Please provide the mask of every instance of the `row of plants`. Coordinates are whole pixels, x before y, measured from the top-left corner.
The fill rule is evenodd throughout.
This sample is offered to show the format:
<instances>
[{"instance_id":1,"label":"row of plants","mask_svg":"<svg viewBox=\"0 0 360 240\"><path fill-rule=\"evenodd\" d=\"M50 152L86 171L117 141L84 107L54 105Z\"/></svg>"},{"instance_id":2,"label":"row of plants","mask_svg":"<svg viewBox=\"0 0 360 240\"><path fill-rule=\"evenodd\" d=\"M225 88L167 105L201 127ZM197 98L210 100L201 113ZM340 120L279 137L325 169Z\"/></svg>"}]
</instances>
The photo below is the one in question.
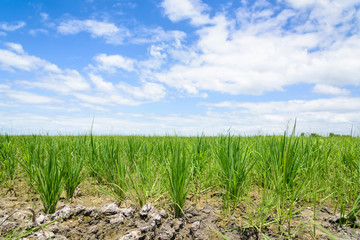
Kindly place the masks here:
<instances>
[{"instance_id":1,"label":"row of plants","mask_svg":"<svg viewBox=\"0 0 360 240\"><path fill-rule=\"evenodd\" d=\"M18 136L0 135L0 167L1 195L17 194L14 185L17 179L24 179L33 192L38 195L46 213L53 213L62 194L71 200L79 186L90 177L100 191L114 198L120 204L126 199L130 199L133 204L139 206L162 199L168 199L176 217L181 216L187 199L199 199L207 193L216 193L222 197L223 213L227 215L232 214L240 204L248 206L249 224L261 229L270 224L276 224L281 232L292 238L303 225L293 226L293 217L305 207L313 207L313 220L315 221L320 209L325 203L333 206L336 212L341 214L343 223L354 224L360 212L360 137L315 137L295 136L295 127L292 132L285 131L283 136L235 136L230 133L213 137L202 136L192 137L164 136L95 136L91 134L82 136ZM255 190L259 197L258 201L246 201L247 197ZM316 227L314 222L313 233L316 237ZM270 214L273 219L272 223L267 220Z\"/></svg>"}]
</instances>

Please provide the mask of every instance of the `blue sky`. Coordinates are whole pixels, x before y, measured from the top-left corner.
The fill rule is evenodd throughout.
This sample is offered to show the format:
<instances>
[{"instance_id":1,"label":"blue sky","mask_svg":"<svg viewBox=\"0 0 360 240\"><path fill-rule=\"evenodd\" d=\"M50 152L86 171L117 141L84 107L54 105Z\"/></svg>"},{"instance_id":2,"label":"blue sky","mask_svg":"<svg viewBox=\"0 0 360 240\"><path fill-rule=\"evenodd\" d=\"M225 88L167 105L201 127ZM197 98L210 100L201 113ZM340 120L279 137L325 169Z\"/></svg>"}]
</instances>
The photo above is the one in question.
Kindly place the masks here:
<instances>
[{"instance_id":1,"label":"blue sky","mask_svg":"<svg viewBox=\"0 0 360 240\"><path fill-rule=\"evenodd\" d=\"M94 132L101 134L169 134L194 135L204 133L212 136L230 129L234 132L248 135L260 133L280 133L297 118L297 132L337 133L348 134L352 130L360 133L360 0L240 0L236 1L194 0L147 0L129 1L123 0L89 1L42 1L0 0L0 132L20 134L27 133L74 134L89 132L94 117Z\"/></svg>"}]
</instances>

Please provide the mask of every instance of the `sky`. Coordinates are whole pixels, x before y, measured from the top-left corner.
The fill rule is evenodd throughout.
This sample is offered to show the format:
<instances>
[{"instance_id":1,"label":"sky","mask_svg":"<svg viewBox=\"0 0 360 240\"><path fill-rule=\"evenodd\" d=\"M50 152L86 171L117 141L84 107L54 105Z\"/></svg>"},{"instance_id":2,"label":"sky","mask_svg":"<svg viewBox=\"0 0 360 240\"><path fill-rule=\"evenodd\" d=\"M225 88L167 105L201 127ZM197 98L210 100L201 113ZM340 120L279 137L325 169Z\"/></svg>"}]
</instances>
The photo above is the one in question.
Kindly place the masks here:
<instances>
[{"instance_id":1,"label":"sky","mask_svg":"<svg viewBox=\"0 0 360 240\"><path fill-rule=\"evenodd\" d=\"M0 133L21 134L88 134L92 128L95 134L150 135L176 134L181 135L216 135L229 131L245 135L282 133L296 121L297 132L328 134L332 133L341 134L360 133L360 0L222 0L101 0L58 0L46 1L0 0Z\"/></svg>"}]
</instances>

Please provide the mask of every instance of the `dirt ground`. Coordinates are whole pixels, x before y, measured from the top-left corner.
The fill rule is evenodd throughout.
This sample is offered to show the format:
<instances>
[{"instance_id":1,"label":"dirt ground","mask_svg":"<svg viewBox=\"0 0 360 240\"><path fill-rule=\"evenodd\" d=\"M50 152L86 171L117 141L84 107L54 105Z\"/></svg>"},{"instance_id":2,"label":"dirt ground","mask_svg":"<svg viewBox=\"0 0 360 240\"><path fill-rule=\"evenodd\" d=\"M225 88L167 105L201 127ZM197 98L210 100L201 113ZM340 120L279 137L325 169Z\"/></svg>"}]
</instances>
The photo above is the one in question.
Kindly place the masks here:
<instances>
[{"instance_id":1,"label":"dirt ground","mask_svg":"<svg viewBox=\"0 0 360 240\"><path fill-rule=\"evenodd\" d=\"M71 202L62 197L57 206L57 211L53 214L44 214L39 199L34 195L21 193L16 195L28 197L16 197L9 194L0 197L0 238L11 239L18 237L31 229L41 226L38 230L22 237L22 239L117 239L125 240L130 239L157 239L161 240L180 239L287 239L287 237L280 233L278 226L274 223L271 215L268 216L267 223L261 230L254 224L250 223L247 206L241 204L232 215L225 215L221 208L221 199L218 194L211 193L205 194L195 200L189 198L186 203L183 216L179 218L174 218L170 204L164 200L158 200L140 207L135 207L129 202L124 202L119 206L113 199L94 190L90 191L86 189L95 189L88 186L80 189L75 197ZM316 232L316 239L331 239L330 234L337 239L360 239L360 229L356 226L351 227L339 224L339 216L333 214L333 209L324 206L319 212L316 223L325 231L317 227ZM299 227L293 239L314 239L311 207L304 207L293 219L293 228ZM256 216L251 220L256 222ZM19 189L23 183L19 183Z\"/></svg>"}]
</instances>

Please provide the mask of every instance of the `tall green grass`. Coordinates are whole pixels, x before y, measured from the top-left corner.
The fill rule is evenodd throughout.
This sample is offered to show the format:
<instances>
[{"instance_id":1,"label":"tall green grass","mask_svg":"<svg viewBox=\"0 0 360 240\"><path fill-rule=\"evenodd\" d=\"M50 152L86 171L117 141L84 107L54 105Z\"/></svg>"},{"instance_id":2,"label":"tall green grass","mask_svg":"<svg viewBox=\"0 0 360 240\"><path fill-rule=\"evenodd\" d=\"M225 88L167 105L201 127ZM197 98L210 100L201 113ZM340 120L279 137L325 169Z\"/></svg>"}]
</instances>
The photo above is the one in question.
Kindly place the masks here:
<instances>
[{"instance_id":1,"label":"tall green grass","mask_svg":"<svg viewBox=\"0 0 360 240\"><path fill-rule=\"evenodd\" d=\"M340 213L343 218L343 223L353 226L360 213L360 137L348 137L296 136L295 128L279 136L275 135L246 137L228 134L211 137L202 135L195 137L161 136L95 136L91 134L87 136L18 136L0 135L0 165L1 195L17 189L17 181L25 179L44 206L44 211L50 213L54 211L62 193L66 193L67 198L76 198L75 192L84 181L96 184L99 190L108 194L121 203L126 200L139 207L149 202L156 202L173 208L175 217L181 216L187 199L191 201L198 200L206 201L214 197L211 201L218 200L217 196L222 196L223 211L230 215L240 205L249 207L244 210L249 220L260 230L269 225L276 225L284 238L294 238L304 226L309 225L313 228L311 237L316 238L318 227L314 221L294 223L294 218L306 207L312 207L312 220L317 221L320 211L325 205L334 208L333 214ZM258 198L253 200L254 194Z\"/></svg>"},{"instance_id":2,"label":"tall green grass","mask_svg":"<svg viewBox=\"0 0 360 240\"><path fill-rule=\"evenodd\" d=\"M243 144L240 137L235 137L230 135L230 133L226 136L220 136L216 152L216 158L219 169L219 181L221 186L225 191L223 200L224 202L224 207L227 209L232 208L233 211L238 203L240 198L244 192L248 175L253 166L253 162L251 157L250 146Z\"/></svg>"},{"instance_id":3,"label":"tall green grass","mask_svg":"<svg viewBox=\"0 0 360 240\"><path fill-rule=\"evenodd\" d=\"M16 197L16 193L14 189L14 181L16 178L18 174L18 157L16 145L13 143L12 138L8 135L4 135L6 136L0 136L0 188L5 188L7 189L7 193L9 192L13 192Z\"/></svg>"},{"instance_id":4,"label":"tall green grass","mask_svg":"<svg viewBox=\"0 0 360 240\"><path fill-rule=\"evenodd\" d=\"M121 203L124 200L127 189L126 181L128 169L128 165L123 153L120 148L120 143L115 139L111 137L104 139L100 139L102 141L96 142L95 138L92 134L90 137L90 153L91 151L90 160L88 166L91 170L92 175L97 181L102 191L117 200Z\"/></svg>"},{"instance_id":5,"label":"tall green grass","mask_svg":"<svg viewBox=\"0 0 360 240\"><path fill-rule=\"evenodd\" d=\"M87 172L83 170L85 159L86 154L84 149L86 145L86 137L80 136L74 140L63 142L63 147L60 155L62 167L64 188L65 189L67 198L69 199L73 198L75 191L83 180L84 180L87 175Z\"/></svg>"},{"instance_id":6,"label":"tall green grass","mask_svg":"<svg viewBox=\"0 0 360 240\"><path fill-rule=\"evenodd\" d=\"M196 136L193 141L189 143L191 151L190 153L190 157L192 161L193 176L194 194L201 196L202 192L205 192L212 188L214 184L211 180L211 176L214 172L214 168L211 160L212 160L211 144L208 138L203 134L200 136Z\"/></svg>"},{"instance_id":7,"label":"tall green grass","mask_svg":"<svg viewBox=\"0 0 360 240\"><path fill-rule=\"evenodd\" d=\"M274 204L276 220L279 224L279 228L286 233L288 237L292 237L291 223L293 215L299 210L295 211L295 207L300 200L303 194L307 194L305 191L309 182L305 180L313 173L313 163L307 161L311 153L311 149L307 143L301 138L295 136L295 125L290 135L286 130L281 138L275 136L266 138L266 142L261 149L262 162L258 163L261 165L261 172L264 183L266 183L265 188L269 188L274 193ZM282 227L285 222L286 224L286 228Z\"/></svg>"},{"instance_id":8,"label":"tall green grass","mask_svg":"<svg viewBox=\"0 0 360 240\"><path fill-rule=\"evenodd\" d=\"M50 139L47 141L41 141L37 136L33 136L33 138L27 142L27 152L22 163L23 168L27 174L28 180L30 185L36 193L38 193L44 208L44 213L54 213L62 192L63 190L63 186L62 181L64 176L63 173L62 166L59 161L59 150L54 139Z\"/></svg>"},{"instance_id":9,"label":"tall green grass","mask_svg":"<svg viewBox=\"0 0 360 240\"><path fill-rule=\"evenodd\" d=\"M175 217L180 217L183 213L183 209L185 202L189 189L188 189L191 179L192 169L187 154L187 149L185 145L176 138L173 146L172 153L167 161L166 165L168 182L168 192L172 201L174 212Z\"/></svg>"}]
</instances>

